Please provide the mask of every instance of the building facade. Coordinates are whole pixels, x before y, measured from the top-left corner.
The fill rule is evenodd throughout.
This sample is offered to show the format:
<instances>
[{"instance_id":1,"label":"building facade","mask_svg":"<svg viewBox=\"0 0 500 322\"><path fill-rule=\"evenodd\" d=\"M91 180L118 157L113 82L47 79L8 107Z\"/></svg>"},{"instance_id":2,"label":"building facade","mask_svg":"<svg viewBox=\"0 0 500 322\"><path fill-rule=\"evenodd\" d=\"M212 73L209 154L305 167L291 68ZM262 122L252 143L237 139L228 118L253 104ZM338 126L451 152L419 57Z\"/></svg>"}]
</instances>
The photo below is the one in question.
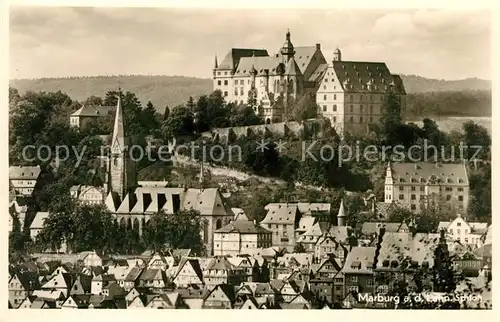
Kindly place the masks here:
<instances>
[{"instance_id":1,"label":"building facade","mask_svg":"<svg viewBox=\"0 0 500 322\"><path fill-rule=\"evenodd\" d=\"M258 249L268 248L272 246L272 233L268 230L256 224L255 222L247 220L236 220L231 222L227 225L219 229L214 232L214 256L222 256L226 255L235 256L243 254L252 254Z\"/></svg>"},{"instance_id":2,"label":"building facade","mask_svg":"<svg viewBox=\"0 0 500 322\"><path fill-rule=\"evenodd\" d=\"M112 106L102 106L86 105L88 106L83 106L79 109L70 115L70 126L80 128L93 121L96 121L102 119L112 120L113 112L117 109Z\"/></svg>"},{"instance_id":3,"label":"building facade","mask_svg":"<svg viewBox=\"0 0 500 322\"><path fill-rule=\"evenodd\" d=\"M385 63L373 62L343 61L341 51L337 48L334 53L332 62L325 67L316 94L316 102L319 107L319 113L330 120L331 124L341 136L345 132L356 133L368 133L371 125L379 121L387 94L391 92L395 94L401 105L401 111L403 115L406 107L405 91L402 79L397 75L391 74Z\"/></svg>"},{"instance_id":4,"label":"building facade","mask_svg":"<svg viewBox=\"0 0 500 322\"><path fill-rule=\"evenodd\" d=\"M38 166L10 166L9 169L9 185L11 194L17 196L31 196L35 187L38 178L41 172L41 168Z\"/></svg>"},{"instance_id":5,"label":"building facade","mask_svg":"<svg viewBox=\"0 0 500 322\"><path fill-rule=\"evenodd\" d=\"M449 222L440 222L438 226L438 230L446 230L446 236L449 241L459 241L463 245L469 245L477 248L483 245L482 238L481 238L488 229L486 222L467 222L459 213L456 218Z\"/></svg>"},{"instance_id":6,"label":"building facade","mask_svg":"<svg viewBox=\"0 0 500 322\"><path fill-rule=\"evenodd\" d=\"M469 200L469 183L466 166L462 164L418 163L394 163L388 165L386 169L385 184L385 202L390 203L394 202L409 203L411 211L415 212L419 212L428 205L433 204L455 210L459 213L466 213Z\"/></svg>"}]
</instances>

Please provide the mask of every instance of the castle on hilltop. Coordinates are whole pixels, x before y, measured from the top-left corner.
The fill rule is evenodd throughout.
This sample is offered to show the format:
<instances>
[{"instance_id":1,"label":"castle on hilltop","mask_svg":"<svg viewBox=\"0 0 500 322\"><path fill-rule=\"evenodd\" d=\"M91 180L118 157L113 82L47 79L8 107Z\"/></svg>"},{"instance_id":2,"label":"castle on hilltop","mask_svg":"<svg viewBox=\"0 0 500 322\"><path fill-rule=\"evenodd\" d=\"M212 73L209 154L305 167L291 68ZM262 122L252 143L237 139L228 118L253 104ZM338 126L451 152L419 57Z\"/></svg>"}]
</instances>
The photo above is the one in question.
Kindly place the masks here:
<instances>
[{"instance_id":1,"label":"castle on hilltop","mask_svg":"<svg viewBox=\"0 0 500 322\"><path fill-rule=\"evenodd\" d=\"M400 77L390 72L385 63L371 62L343 61L340 49L334 50L332 62L327 62L321 50L321 45L295 47L291 40L291 33L287 31L284 43L277 54L270 55L266 49L232 48L219 65L216 55L213 71L213 89L221 91L227 102L246 103L251 97L257 103L253 110L268 123L284 122L289 119L290 102L298 100L307 95L319 106L318 114L330 120L331 125L342 135L346 132L357 133L367 132L371 125L379 120L385 95L391 91L399 97L403 114L406 105L404 85Z\"/></svg>"}]
</instances>

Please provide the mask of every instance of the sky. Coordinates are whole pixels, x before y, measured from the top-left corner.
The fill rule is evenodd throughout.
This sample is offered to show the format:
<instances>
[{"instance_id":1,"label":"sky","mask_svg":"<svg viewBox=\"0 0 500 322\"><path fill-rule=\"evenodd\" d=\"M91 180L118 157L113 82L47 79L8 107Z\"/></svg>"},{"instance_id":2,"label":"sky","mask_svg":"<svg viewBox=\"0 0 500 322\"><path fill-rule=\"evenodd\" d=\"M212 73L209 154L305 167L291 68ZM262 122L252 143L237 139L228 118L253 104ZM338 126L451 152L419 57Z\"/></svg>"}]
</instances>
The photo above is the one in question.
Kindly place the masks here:
<instances>
[{"instance_id":1,"label":"sky","mask_svg":"<svg viewBox=\"0 0 500 322\"><path fill-rule=\"evenodd\" d=\"M271 54L276 52L284 42L287 29L291 32L292 43L296 46L313 46L319 42L326 60L331 62L335 47L341 48L343 60L384 61L393 73L418 75L423 77L452 80L475 77L491 80L491 17L488 11L427 10L293 9L279 10L130 8L12 7L10 11L10 78L27 78L137 74L146 75L178 75L211 78L215 54L220 63L230 48L265 48Z\"/></svg>"}]
</instances>

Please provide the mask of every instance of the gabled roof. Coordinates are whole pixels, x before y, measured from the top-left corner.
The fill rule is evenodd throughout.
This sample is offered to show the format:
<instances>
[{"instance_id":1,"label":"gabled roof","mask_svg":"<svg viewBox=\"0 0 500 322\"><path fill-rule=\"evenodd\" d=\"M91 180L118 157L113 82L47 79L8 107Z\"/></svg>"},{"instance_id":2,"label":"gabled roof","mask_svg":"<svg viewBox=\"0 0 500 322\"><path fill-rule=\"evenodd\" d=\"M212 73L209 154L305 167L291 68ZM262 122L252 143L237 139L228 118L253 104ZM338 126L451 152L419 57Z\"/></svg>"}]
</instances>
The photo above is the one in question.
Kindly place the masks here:
<instances>
[{"instance_id":1,"label":"gabled roof","mask_svg":"<svg viewBox=\"0 0 500 322\"><path fill-rule=\"evenodd\" d=\"M436 163L421 162L419 163L391 163L392 174L395 184L407 183L411 183L412 180L416 183L424 184L433 180L437 183L437 179L442 184L448 184L468 186L469 182L466 168L464 164Z\"/></svg>"},{"instance_id":2,"label":"gabled roof","mask_svg":"<svg viewBox=\"0 0 500 322\"><path fill-rule=\"evenodd\" d=\"M197 210L203 215L219 215L224 216L228 214L226 210L219 192L218 188L209 188L207 189L189 189L185 192L184 196L183 205L186 210L191 209Z\"/></svg>"},{"instance_id":3,"label":"gabled roof","mask_svg":"<svg viewBox=\"0 0 500 322\"><path fill-rule=\"evenodd\" d=\"M296 215L298 214L298 208L297 204L277 203L272 203L265 206L265 209L268 211L266 217L260 222L265 224L269 223L286 224L294 224L296 219Z\"/></svg>"},{"instance_id":4,"label":"gabled roof","mask_svg":"<svg viewBox=\"0 0 500 322\"><path fill-rule=\"evenodd\" d=\"M30 226L30 229L42 229L44 221L49 217L49 212L37 212Z\"/></svg>"},{"instance_id":5,"label":"gabled roof","mask_svg":"<svg viewBox=\"0 0 500 322\"><path fill-rule=\"evenodd\" d=\"M305 215L306 214L310 215L318 212L321 213L329 213L331 209L331 204L329 203L300 203L300 202L296 204L300 213Z\"/></svg>"},{"instance_id":6,"label":"gabled roof","mask_svg":"<svg viewBox=\"0 0 500 322\"><path fill-rule=\"evenodd\" d=\"M299 47L294 47L295 51L294 58L299 68L300 68L301 74L305 74L304 73L306 69L309 65L317 49L316 46L297 46Z\"/></svg>"},{"instance_id":7,"label":"gabled roof","mask_svg":"<svg viewBox=\"0 0 500 322\"><path fill-rule=\"evenodd\" d=\"M209 264L208 264L206 269L209 270L232 270L236 268L224 257L220 258L213 258Z\"/></svg>"},{"instance_id":8,"label":"gabled roof","mask_svg":"<svg viewBox=\"0 0 500 322\"><path fill-rule=\"evenodd\" d=\"M10 166L9 169L9 179L12 180L35 180L37 179L41 172L41 168L38 166Z\"/></svg>"},{"instance_id":9,"label":"gabled roof","mask_svg":"<svg viewBox=\"0 0 500 322\"><path fill-rule=\"evenodd\" d=\"M240 61L243 57L251 57L253 56L258 57L262 57L269 56L267 50L263 49L239 48L232 48L228 53L223 60L218 66L217 70L223 70L228 69L233 70L239 65Z\"/></svg>"},{"instance_id":10,"label":"gabled roof","mask_svg":"<svg viewBox=\"0 0 500 322\"><path fill-rule=\"evenodd\" d=\"M71 116L89 117L93 117L112 116L117 107L113 106L104 106L88 105L84 105L79 109L71 114Z\"/></svg>"},{"instance_id":11,"label":"gabled roof","mask_svg":"<svg viewBox=\"0 0 500 322\"><path fill-rule=\"evenodd\" d=\"M372 267L374 262L376 251L376 247L353 247L348 254L343 267L342 272L343 273L372 274L373 272Z\"/></svg>"},{"instance_id":12,"label":"gabled roof","mask_svg":"<svg viewBox=\"0 0 500 322\"><path fill-rule=\"evenodd\" d=\"M389 88L390 84L394 84L394 88L398 93L405 94L403 84L398 82L398 79L391 74L385 63L377 62L338 61L333 61L333 69L340 83L346 91L365 92L373 92L377 93L382 92L386 92ZM370 82L374 88L370 91L366 85ZM347 83L349 87L346 86Z\"/></svg>"},{"instance_id":13,"label":"gabled roof","mask_svg":"<svg viewBox=\"0 0 500 322\"><path fill-rule=\"evenodd\" d=\"M258 225L252 221L246 220L236 220L238 221L233 221L217 230L213 233L229 233L250 234L271 234L271 232L259 225Z\"/></svg>"},{"instance_id":14,"label":"gabled roof","mask_svg":"<svg viewBox=\"0 0 500 322\"><path fill-rule=\"evenodd\" d=\"M163 279L162 272L160 269L145 269L139 277L139 280L152 280Z\"/></svg>"},{"instance_id":15,"label":"gabled roof","mask_svg":"<svg viewBox=\"0 0 500 322\"><path fill-rule=\"evenodd\" d=\"M302 73L294 58L291 58L286 64L285 71L285 75L295 76L302 75Z\"/></svg>"},{"instance_id":16,"label":"gabled roof","mask_svg":"<svg viewBox=\"0 0 500 322\"><path fill-rule=\"evenodd\" d=\"M199 261L196 259L185 257L183 257L180 262L178 266L178 269L174 277L175 279L182 270L183 268L187 263L189 263L195 272L200 281L203 281L203 276L202 269L201 269Z\"/></svg>"}]
</instances>

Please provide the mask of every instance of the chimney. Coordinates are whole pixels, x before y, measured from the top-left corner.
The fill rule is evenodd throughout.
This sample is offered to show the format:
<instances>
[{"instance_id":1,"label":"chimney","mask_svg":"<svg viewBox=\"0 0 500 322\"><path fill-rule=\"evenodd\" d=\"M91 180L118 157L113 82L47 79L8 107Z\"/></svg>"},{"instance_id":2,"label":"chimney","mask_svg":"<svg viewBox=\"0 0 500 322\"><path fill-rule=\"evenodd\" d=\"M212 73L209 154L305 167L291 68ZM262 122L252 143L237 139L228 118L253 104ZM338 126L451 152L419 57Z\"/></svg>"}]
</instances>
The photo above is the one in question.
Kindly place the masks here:
<instances>
[{"instance_id":1,"label":"chimney","mask_svg":"<svg viewBox=\"0 0 500 322\"><path fill-rule=\"evenodd\" d=\"M316 46L316 50L320 50L321 48L321 44L317 43Z\"/></svg>"}]
</instances>

